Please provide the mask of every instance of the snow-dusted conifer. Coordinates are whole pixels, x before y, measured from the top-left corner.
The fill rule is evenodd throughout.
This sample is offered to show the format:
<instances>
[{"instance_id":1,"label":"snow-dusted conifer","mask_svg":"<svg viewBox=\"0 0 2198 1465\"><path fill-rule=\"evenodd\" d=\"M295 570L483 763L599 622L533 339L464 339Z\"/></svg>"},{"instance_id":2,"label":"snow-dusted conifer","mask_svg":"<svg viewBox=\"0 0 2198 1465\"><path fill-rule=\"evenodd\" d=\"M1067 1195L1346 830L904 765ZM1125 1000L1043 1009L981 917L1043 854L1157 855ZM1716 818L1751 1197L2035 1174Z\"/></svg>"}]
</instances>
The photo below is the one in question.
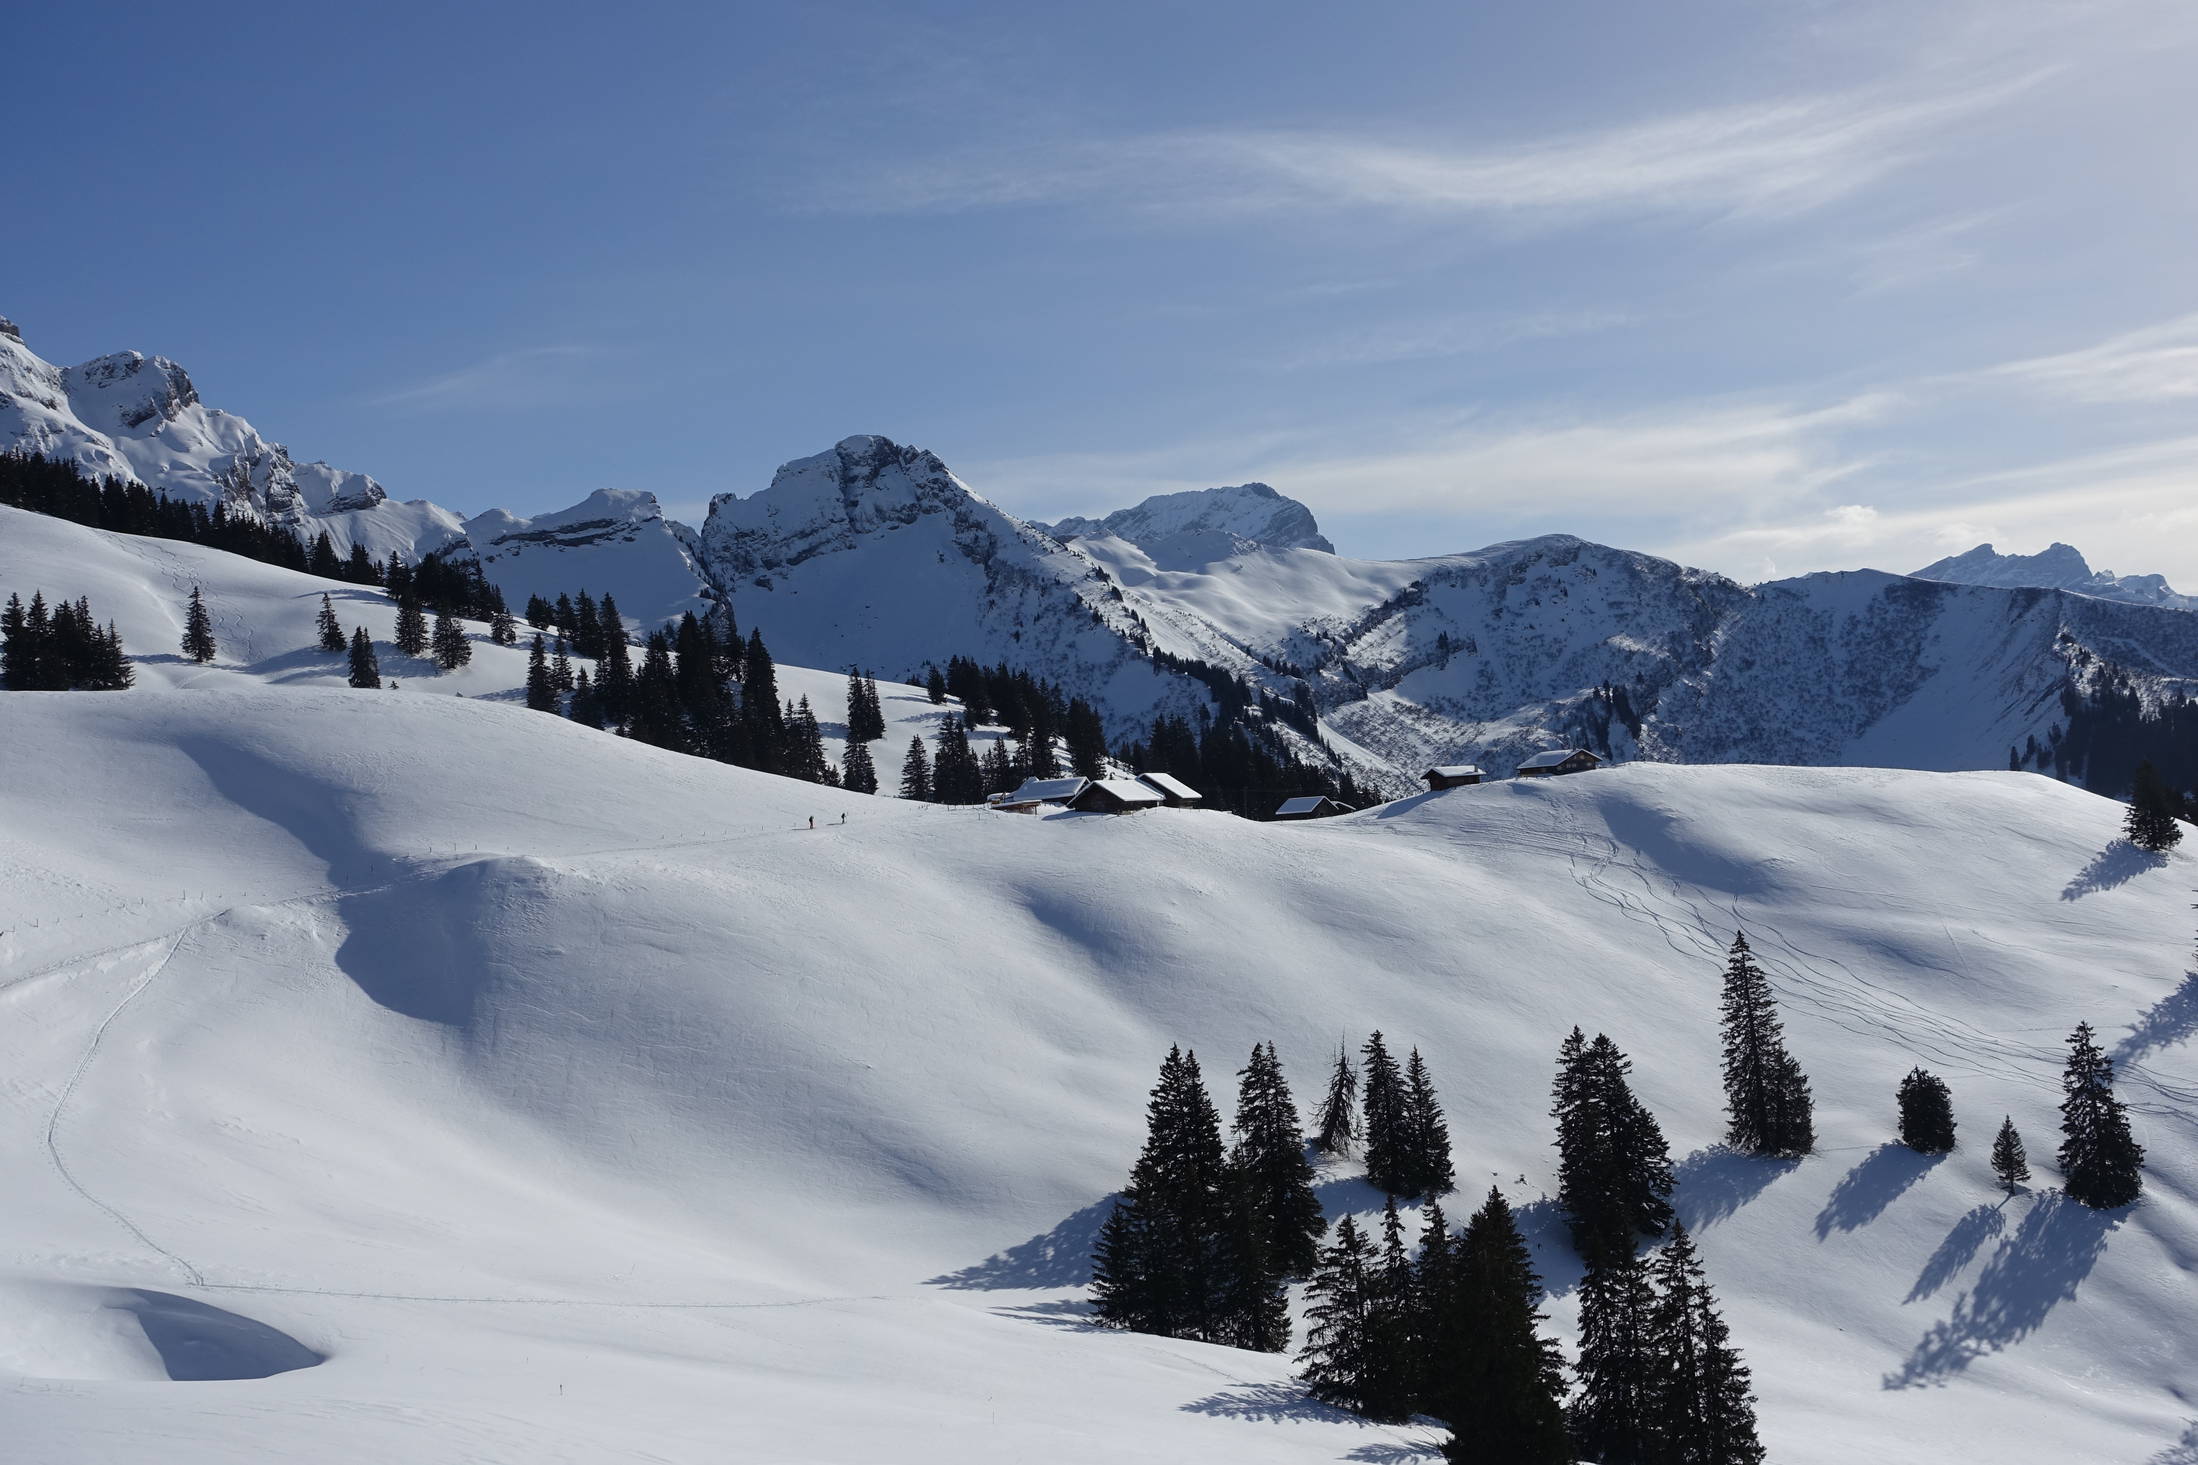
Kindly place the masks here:
<instances>
[{"instance_id":1,"label":"snow-dusted conifer","mask_svg":"<svg viewBox=\"0 0 2198 1465\"><path fill-rule=\"evenodd\" d=\"M2179 816L2181 801L2173 794L2152 763L2147 760L2139 763L2134 776L2125 824L2125 833L2130 842L2142 850L2157 853L2172 849L2181 839Z\"/></svg>"},{"instance_id":2,"label":"snow-dusted conifer","mask_svg":"<svg viewBox=\"0 0 2198 1465\"><path fill-rule=\"evenodd\" d=\"M1339 1042L1338 1051L1327 1089L1316 1118L1316 1130L1312 1145L1323 1154L1340 1157L1348 1156L1359 1137L1358 1104L1358 1076L1351 1063L1345 1046Z\"/></svg>"},{"instance_id":3,"label":"snow-dusted conifer","mask_svg":"<svg viewBox=\"0 0 2198 1465\"><path fill-rule=\"evenodd\" d=\"M218 650L209 613L199 587L193 586L186 608L185 627L181 643L182 652L194 662L203 664L212 661Z\"/></svg>"},{"instance_id":4,"label":"snow-dusted conifer","mask_svg":"<svg viewBox=\"0 0 2198 1465\"><path fill-rule=\"evenodd\" d=\"M348 643L334 609L329 595L324 592L316 619L320 650L327 653L340 654L346 650Z\"/></svg>"},{"instance_id":5,"label":"snow-dusted conifer","mask_svg":"<svg viewBox=\"0 0 2198 1465\"><path fill-rule=\"evenodd\" d=\"M1364 1065L1362 1114L1367 1180L1377 1188L1390 1195L1411 1194L1412 1161L1406 1114L1406 1095L1402 1076L1378 1029L1361 1049Z\"/></svg>"},{"instance_id":6,"label":"snow-dusted conifer","mask_svg":"<svg viewBox=\"0 0 2198 1465\"><path fill-rule=\"evenodd\" d=\"M533 710L554 713L558 711L558 695L547 658L547 650L543 635L537 631L531 642L525 688L526 705Z\"/></svg>"},{"instance_id":7,"label":"snow-dusted conifer","mask_svg":"<svg viewBox=\"0 0 2198 1465\"><path fill-rule=\"evenodd\" d=\"M1330 1245L1324 1249L1307 1289L1307 1336L1299 1354L1300 1376L1315 1399L1362 1415L1380 1392L1379 1374L1387 1361L1378 1353L1374 1322L1375 1300L1374 1257L1366 1238L1353 1217L1346 1215L1337 1222Z\"/></svg>"},{"instance_id":8,"label":"snow-dusted conifer","mask_svg":"<svg viewBox=\"0 0 2198 1465\"><path fill-rule=\"evenodd\" d=\"M1094 1258L1093 1290L1098 1318L1111 1326L1202 1341L1227 1342L1233 1333L1229 1311L1233 1278L1228 1264L1236 1212L1234 1180L1222 1143L1218 1115L1202 1083L1195 1055L1171 1047L1148 1105L1148 1133L1145 1146L1102 1234Z\"/></svg>"},{"instance_id":9,"label":"snow-dusted conifer","mask_svg":"<svg viewBox=\"0 0 2198 1465\"><path fill-rule=\"evenodd\" d=\"M849 791L866 794L875 794L878 787L875 765L865 742L855 741L848 744L842 762L841 785Z\"/></svg>"},{"instance_id":10,"label":"snow-dusted conifer","mask_svg":"<svg viewBox=\"0 0 2198 1465\"><path fill-rule=\"evenodd\" d=\"M354 629L349 644L349 685L355 688L378 689L381 685L378 661L371 641L363 625Z\"/></svg>"},{"instance_id":11,"label":"snow-dusted conifer","mask_svg":"<svg viewBox=\"0 0 2198 1465\"><path fill-rule=\"evenodd\" d=\"M928 802L932 796L932 783L930 762L921 736L912 736L904 760L900 782L900 797L905 800Z\"/></svg>"},{"instance_id":12,"label":"snow-dusted conifer","mask_svg":"<svg viewBox=\"0 0 2198 1465\"><path fill-rule=\"evenodd\" d=\"M1305 1277L1317 1262L1318 1242L1327 1228L1322 1207L1313 1190L1313 1171L1305 1153L1296 1107L1272 1042L1256 1046L1241 1073L1234 1129L1236 1138L1232 1156L1265 1261L1274 1277Z\"/></svg>"},{"instance_id":13,"label":"snow-dusted conifer","mask_svg":"<svg viewBox=\"0 0 2198 1465\"><path fill-rule=\"evenodd\" d=\"M1460 1345L1446 1375L1432 1382L1430 1406L1450 1424L1452 1432L1444 1446L1445 1458L1455 1465L1559 1465L1572 1459L1561 1406L1563 1364L1555 1342L1541 1335L1540 1281L1507 1201L1493 1187L1486 1202L1468 1222L1457 1246L1454 1305L1465 1318Z\"/></svg>"},{"instance_id":14,"label":"snow-dusted conifer","mask_svg":"<svg viewBox=\"0 0 2198 1465\"><path fill-rule=\"evenodd\" d=\"M1955 1123L1948 1086L1935 1075L1917 1067L1904 1078L1898 1090L1899 1139L1902 1144L1919 1153L1944 1154L1955 1148Z\"/></svg>"},{"instance_id":15,"label":"snow-dusted conifer","mask_svg":"<svg viewBox=\"0 0 2198 1465\"><path fill-rule=\"evenodd\" d=\"M394 638L396 649L406 656L419 657L426 653L429 641L426 617L420 599L407 592L399 595Z\"/></svg>"},{"instance_id":16,"label":"snow-dusted conifer","mask_svg":"<svg viewBox=\"0 0 2198 1465\"><path fill-rule=\"evenodd\" d=\"M1995 1175L2004 1189L2011 1195L2031 1177L2023 1141L2010 1116L2005 1116L1991 1150L1991 1162Z\"/></svg>"},{"instance_id":17,"label":"snow-dusted conifer","mask_svg":"<svg viewBox=\"0 0 2198 1465\"><path fill-rule=\"evenodd\" d=\"M1750 1374L1732 1345L1696 1251L1683 1225L1674 1225L1672 1237L1651 1268L1658 1295L1650 1313L1650 1349L1657 1363L1651 1402L1652 1462L1678 1461L1683 1465L1760 1465L1765 1453L1757 1438Z\"/></svg>"},{"instance_id":18,"label":"snow-dusted conifer","mask_svg":"<svg viewBox=\"0 0 2198 1465\"><path fill-rule=\"evenodd\" d=\"M1408 1194L1431 1197L1450 1192L1455 1181L1449 1133L1432 1080L1418 1048L1411 1049L1405 1069L1405 1104L1406 1147L1409 1155Z\"/></svg>"},{"instance_id":19,"label":"snow-dusted conifer","mask_svg":"<svg viewBox=\"0 0 2198 1465\"><path fill-rule=\"evenodd\" d=\"M1738 933L1729 954L1723 997L1724 1078L1728 1109L1728 1141L1737 1149L1757 1155L1799 1156L1814 1148L1813 1107L1806 1078L1784 1046L1782 1028L1767 976L1754 960L1744 934Z\"/></svg>"},{"instance_id":20,"label":"snow-dusted conifer","mask_svg":"<svg viewBox=\"0 0 2198 1465\"><path fill-rule=\"evenodd\" d=\"M1655 1458L1652 1430L1659 1363L1651 1344L1651 1316L1655 1301L1646 1261L1631 1252L1606 1264L1590 1267L1579 1288L1579 1353L1574 1370L1578 1389L1567 1410L1569 1431L1578 1457L1611 1465L1651 1465Z\"/></svg>"},{"instance_id":21,"label":"snow-dusted conifer","mask_svg":"<svg viewBox=\"0 0 2198 1465\"><path fill-rule=\"evenodd\" d=\"M2058 1155L2067 1194L2088 1207L2108 1210L2135 1202L2141 1194L2144 1151L2131 1132L2125 1107L2113 1092L2113 1059L2097 1046L2090 1024L2081 1023L2068 1040L2070 1054L2063 1077L2064 1100L2061 1106L2064 1140Z\"/></svg>"},{"instance_id":22,"label":"snow-dusted conifer","mask_svg":"<svg viewBox=\"0 0 2198 1465\"><path fill-rule=\"evenodd\" d=\"M447 671L456 669L469 663L471 658L471 644L461 620L446 606L438 609L431 639L433 658L440 669Z\"/></svg>"}]
</instances>

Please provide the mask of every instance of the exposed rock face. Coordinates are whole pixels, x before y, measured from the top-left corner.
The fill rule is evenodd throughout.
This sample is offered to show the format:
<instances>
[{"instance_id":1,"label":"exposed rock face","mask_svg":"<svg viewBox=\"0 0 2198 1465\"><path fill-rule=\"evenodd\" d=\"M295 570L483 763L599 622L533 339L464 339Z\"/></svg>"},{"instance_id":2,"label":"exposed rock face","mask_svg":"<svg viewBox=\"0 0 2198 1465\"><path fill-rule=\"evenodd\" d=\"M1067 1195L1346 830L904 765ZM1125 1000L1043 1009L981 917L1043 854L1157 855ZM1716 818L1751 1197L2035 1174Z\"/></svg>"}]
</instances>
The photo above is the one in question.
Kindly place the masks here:
<instances>
[{"instance_id":1,"label":"exposed rock face","mask_svg":"<svg viewBox=\"0 0 2198 1465\"><path fill-rule=\"evenodd\" d=\"M2118 576L2107 570L2093 570L2080 552L2068 544L2056 542L2034 555L1999 555L1989 543L1941 560L1914 572L1914 578L2007 588L2049 588L2105 599L2198 611L2198 596L2178 594L2158 574Z\"/></svg>"}]
</instances>

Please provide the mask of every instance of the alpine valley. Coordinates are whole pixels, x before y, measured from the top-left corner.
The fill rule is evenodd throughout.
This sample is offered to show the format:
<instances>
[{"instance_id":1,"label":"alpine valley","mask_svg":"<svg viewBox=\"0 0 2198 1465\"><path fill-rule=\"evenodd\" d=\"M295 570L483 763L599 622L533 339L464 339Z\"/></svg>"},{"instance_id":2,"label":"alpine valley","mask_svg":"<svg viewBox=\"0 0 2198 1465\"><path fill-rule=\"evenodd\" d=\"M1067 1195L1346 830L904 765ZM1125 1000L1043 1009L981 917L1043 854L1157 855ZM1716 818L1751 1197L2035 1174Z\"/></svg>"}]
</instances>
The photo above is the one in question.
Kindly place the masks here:
<instances>
[{"instance_id":1,"label":"alpine valley","mask_svg":"<svg viewBox=\"0 0 2198 1465\"><path fill-rule=\"evenodd\" d=\"M1984 550L1914 577L1865 570L1754 585L1560 534L1401 563L1339 556L1306 506L1255 482L1044 525L1005 513L920 447L853 435L681 526L648 493L607 487L564 512L460 514L311 461L203 402L180 366L133 352L59 369L0 327L1 474L51 497L0 505L7 686L0 698L0 1457L46 1465L868 1465L1437 1464L1496 1402L1536 1401L1548 1461L1580 1456L1557 1410L1635 1392L1660 1462L2188 1465L2198 1460L2198 975L2190 970L2192 843L2138 839L2140 756L2186 792L2198 615L2059 563L2040 588ZM1199 723L1244 730L1388 798L1332 818L1235 818L1139 783L1125 749ZM1011 741L1041 789L1021 804L863 793L853 771L932 746L1005 774ZM805 772L642 737L653 695L804 729ZM1030 731L981 714L1023 697L1064 714L1128 818L1046 803ZM1589 772L1420 788L1423 766L1476 761L1499 775L1557 745L1603 756ZM1279 1161L1316 1269L1276 1265L1253 1157ZM1642 1174L1664 1213L1614 1239L1581 1218ZM1197 1293L1266 1332L1132 1325ZM1333 1386L1354 1356L1421 1389L1376 1409ZM1624 1368L1612 1285L1656 1257ZM1785 1140L1742 1133L1747 1095L1776 1097ZM1916 1092L1940 1095L1943 1142L1909 1141ZM588 664L629 699L624 737L582 680ZM1389 1181L1408 1129L1416 1178Z\"/></svg>"}]
</instances>

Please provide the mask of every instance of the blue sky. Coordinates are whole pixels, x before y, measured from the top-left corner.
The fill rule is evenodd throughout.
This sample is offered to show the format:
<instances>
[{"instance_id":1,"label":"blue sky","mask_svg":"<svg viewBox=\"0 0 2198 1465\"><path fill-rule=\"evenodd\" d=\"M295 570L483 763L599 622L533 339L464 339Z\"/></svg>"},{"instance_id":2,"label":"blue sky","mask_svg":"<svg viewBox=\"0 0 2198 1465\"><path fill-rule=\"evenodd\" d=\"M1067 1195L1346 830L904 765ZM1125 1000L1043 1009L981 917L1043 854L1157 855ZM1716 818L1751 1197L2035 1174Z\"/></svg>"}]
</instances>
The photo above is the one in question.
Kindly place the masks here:
<instances>
[{"instance_id":1,"label":"blue sky","mask_svg":"<svg viewBox=\"0 0 2198 1465\"><path fill-rule=\"evenodd\" d=\"M2197 7L2149 0L1376 4L825 4L791 6L46 6L10 15L8 222L0 231L0 307L49 360L133 347L183 361L206 396L293 447L464 510L557 508L602 485L650 487L683 516L855 431L933 447L979 491L1030 517L1105 510L1166 490L1262 479L1309 503L1345 553L1401 557L1561 529L1753 578L1867 564L1901 570L1985 538L2020 551L2063 537L2105 564L2198 587Z\"/></svg>"}]
</instances>

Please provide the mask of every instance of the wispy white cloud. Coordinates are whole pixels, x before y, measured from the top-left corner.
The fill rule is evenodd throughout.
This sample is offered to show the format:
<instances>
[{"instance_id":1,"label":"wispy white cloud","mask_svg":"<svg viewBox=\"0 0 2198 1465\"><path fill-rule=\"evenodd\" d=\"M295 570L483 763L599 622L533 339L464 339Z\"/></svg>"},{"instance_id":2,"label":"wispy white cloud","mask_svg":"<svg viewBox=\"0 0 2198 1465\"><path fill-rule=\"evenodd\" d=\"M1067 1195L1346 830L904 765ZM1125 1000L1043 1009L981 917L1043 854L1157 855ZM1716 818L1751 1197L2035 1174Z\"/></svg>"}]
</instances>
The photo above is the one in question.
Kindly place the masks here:
<instances>
[{"instance_id":1,"label":"wispy white cloud","mask_svg":"<svg viewBox=\"0 0 2198 1465\"><path fill-rule=\"evenodd\" d=\"M2035 552L2054 540L2078 539L2094 567L2164 575L2181 590L2198 589L2198 436L2176 436L2133 443L2014 470L1952 478L1904 493L1930 502L1882 508L1861 504L1790 514L1722 532L1677 538L1658 547L1659 552L1754 579L1866 564L1903 574L1944 555L1990 541L2004 552Z\"/></svg>"},{"instance_id":2,"label":"wispy white cloud","mask_svg":"<svg viewBox=\"0 0 2198 1465\"><path fill-rule=\"evenodd\" d=\"M1341 334L1262 361L1264 365L1281 369L1378 364L1489 352L1523 342L1592 334L1638 323L1640 316L1617 311L1581 310L1502 316L1484 314L1410 319Z\"/></svg>"},{"instance_id":3,"label":"wispy white cloud","mask_svg":"<svg viewBox=\"0 0 2198 1465\"><path fill-rule=\"evenodd\" d=\"M617 394L620 382L602 369L605 354L599 347L565 344L534 347L500 353L480 361L368 399L366 405L400 411L463 411L520 409L560 405Z\"/></svg>"},{"instance_id":4,"label":"wispy white cloud","mask_svg":"<svg viewBox=\"0 0 2198 1465\"><path fill-rule=\"evenodd\" d=\"M2156 402L2198 397L2198 311L2117 335L2089 347L2007 363L1978 374L1982 380L2011 382L2042 393L2083 402Z\"/></svg>"},{"instance_id":5,"label":"wispy white cloud","mask_svg":"<svg viewBox=\"0 0 2198 1465\"><path fill-rule=\"evenodd\" d=\"M1923 94L1885 89L1708 109L1583 133L1493 146L1416 144L1339 132L1254 130L1158 133L920 160L826 184L810 200L821 207L866 212L942 211L1085 200L1170 212L1255 209L1380 210L1432 214L1556 215L1689 211L1719 214L1789 214L1828 204L1931 150L1949 127L2027 92L2049 73L2032 73L1953 84Z\"/></svg>"}]
</instances>

